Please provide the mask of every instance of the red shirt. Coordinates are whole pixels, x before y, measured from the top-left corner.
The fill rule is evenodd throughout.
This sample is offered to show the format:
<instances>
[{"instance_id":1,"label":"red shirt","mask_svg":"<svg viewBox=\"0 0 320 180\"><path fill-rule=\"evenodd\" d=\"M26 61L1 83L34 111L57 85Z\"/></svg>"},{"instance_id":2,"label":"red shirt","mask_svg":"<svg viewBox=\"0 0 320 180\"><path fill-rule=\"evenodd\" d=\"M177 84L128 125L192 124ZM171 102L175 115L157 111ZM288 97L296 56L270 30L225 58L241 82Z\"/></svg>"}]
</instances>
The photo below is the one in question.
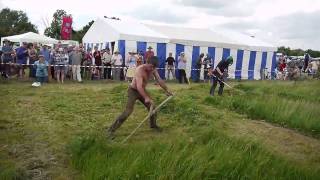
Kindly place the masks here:
<instances>
[{"instance_id":1,"label":"red shirt","mask_svg":"<svg viewBox=\"0 0 320 180\"><path fill-rule=\"evenodd\" d=\"M285 63L281 63L279 66L279 71L282 72L283 72L286 67L286 64Z\"/></svg>"},{"instance_id":2,"label":"red shirt","mask_svg":"<svg viewBox=\"0 0 320 180\"><path fill-rule=\"evenodd\" d=\"M150 58L153 56L154 56L154 52L152 51L147 51L145 54L145 59L146 63L148 63Z\"/></svg>"}]
</instances>

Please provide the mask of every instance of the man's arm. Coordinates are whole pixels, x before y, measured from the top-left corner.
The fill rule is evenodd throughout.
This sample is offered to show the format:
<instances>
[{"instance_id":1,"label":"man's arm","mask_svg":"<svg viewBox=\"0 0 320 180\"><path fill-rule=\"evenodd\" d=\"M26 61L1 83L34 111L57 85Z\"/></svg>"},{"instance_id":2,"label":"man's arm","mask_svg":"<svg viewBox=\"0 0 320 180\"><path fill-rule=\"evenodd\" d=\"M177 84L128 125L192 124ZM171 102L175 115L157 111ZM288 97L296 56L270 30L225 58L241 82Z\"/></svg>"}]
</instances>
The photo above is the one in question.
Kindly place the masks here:
<instances>
[{"instance_id":1,"label":"man's arm","mask_svg":"<svg viewBox=\"0 0 320 180\"><path fill-rule=\"evenodd\" d=\"M156 80L159 84L162 89L165 90L165 91L169 97L171 95L173 94L169 91L168 90L168 89L165 83L161 78L159 75L157 70L154 70L153 74Z\"/></svg>"}]
</instances>

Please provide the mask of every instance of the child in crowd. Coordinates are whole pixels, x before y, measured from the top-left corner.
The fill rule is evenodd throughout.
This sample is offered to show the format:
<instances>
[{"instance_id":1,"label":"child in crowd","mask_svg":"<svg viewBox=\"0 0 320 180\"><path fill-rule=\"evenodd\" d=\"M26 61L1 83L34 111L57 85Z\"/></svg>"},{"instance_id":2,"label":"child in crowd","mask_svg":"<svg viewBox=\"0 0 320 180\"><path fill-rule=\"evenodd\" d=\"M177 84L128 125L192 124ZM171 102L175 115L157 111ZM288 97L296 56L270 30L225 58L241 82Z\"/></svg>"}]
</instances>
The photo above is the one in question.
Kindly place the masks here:
<instances>
[{"instance_id":1,"label":"child in crowd","mask_svg":"<svg viewBox=\"0 0 320 180\"><path fill-rule=\"evenodd\" d=\"M45 82L47 82L48 74L48 61L47 63L44 59L44 56L43 55L39 55L39 60L34 63L36 70L36 77L37 81L31 85L37 87L38 87L42 85Z\"/></svg>"}]
</instances>

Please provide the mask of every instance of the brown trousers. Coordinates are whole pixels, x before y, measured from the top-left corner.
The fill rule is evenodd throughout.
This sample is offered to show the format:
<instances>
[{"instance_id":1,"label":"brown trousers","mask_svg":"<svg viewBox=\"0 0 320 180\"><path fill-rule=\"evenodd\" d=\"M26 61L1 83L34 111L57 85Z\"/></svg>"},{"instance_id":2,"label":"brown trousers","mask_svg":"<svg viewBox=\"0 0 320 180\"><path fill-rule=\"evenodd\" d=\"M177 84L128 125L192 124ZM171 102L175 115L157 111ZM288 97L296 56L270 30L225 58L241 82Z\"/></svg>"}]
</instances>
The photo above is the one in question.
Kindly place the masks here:
<instances>
[{"instance_id":1,"label":"brown trousers","mask_svg":"<svg viewBox=\"0 0 320 180\"><path fill-rule=\"evenodd\" d=\"M109 129L109 132L114 133L122 124L130 115L133 111L135 102L138 100L142 103L144 104L144 105L148 110L149 112L151 105L152 104L146 104L143 97L141 96L137 90L130 87L128 89L128 100L126 106L126 108L123 113L119 116L118 117ZM156 122L156 113L154 113L150 118L150 126L151 128L155 128L157 127Z\"/></svg>"}]
</instances>

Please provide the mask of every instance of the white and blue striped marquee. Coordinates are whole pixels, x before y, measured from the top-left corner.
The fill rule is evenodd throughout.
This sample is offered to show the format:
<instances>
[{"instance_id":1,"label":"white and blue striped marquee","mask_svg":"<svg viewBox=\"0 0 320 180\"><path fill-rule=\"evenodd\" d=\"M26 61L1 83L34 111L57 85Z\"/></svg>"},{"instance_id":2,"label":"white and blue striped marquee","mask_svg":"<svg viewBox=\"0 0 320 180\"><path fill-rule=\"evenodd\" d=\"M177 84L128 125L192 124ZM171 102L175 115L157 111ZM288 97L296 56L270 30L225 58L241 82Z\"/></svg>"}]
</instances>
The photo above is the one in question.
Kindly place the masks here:
<instances>
[{"instance_id":1,"label":"white and blue striped marquee","mask_svg":"<svg viewBox=\"0 0 320 180\"><path fill-rule=\"evenodd\" d=\"M185 52L187 59L187 68L186 72L188 77L195 79L196 75L195 73L196 63L200 53L209 54L212 59L213 66L216 66L222 59L227 57L231 55L234 59L233 65L229 67L229 77L233 79L240 79L257 80L261 79L261 71L267 68L267 71L272 73L273 75L276 64L276 53L273 51L262 51L243 49L238 49L223 47L204 47L170 43L161 43L147 42L124 40L118 40L115 44L115 49L118 49L123 58L127 55L129 51L141 51L145 53L147 49L147 47L152 46L155 54L159 59L159 73L162 78L166 77L165 61L171 51L176 60L181 52ZM103 43L84 43L84 46L87 50L89 48L93 49L96 45L100 50L111 46L111 42L107 42ZM201 73L200 79L203 79L203 73Z\"/></svg>"}]
</instances>

